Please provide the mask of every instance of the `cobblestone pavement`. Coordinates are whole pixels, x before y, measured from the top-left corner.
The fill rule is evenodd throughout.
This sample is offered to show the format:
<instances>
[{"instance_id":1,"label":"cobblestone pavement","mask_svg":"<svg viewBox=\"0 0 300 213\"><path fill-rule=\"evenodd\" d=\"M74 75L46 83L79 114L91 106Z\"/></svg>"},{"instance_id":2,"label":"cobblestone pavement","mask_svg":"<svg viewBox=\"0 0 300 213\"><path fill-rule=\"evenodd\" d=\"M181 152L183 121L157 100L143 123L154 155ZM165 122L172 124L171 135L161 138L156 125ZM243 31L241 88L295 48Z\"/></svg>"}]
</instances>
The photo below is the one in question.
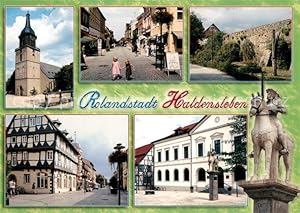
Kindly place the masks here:
<instances>
[{"instance_id":1,"label":"cobblestone pavement","mask_svg":"<svg viewBox=\"0 0 300 213\"><path fill-rule=\"evenodd\" d=\"M34 207L41 206L39 207L53 206L51 207L60 206L64 206L68 207L75 206L118 206L118 194L111 194L109 188L101 188L101 189L90 192L85 193L82 191L68 192L56 194L25 194L17 195L11 198L10 199L10 207L22 207L20 206ZM128 206L128 196L126 192L121 192L121 206Z\"/></svg>"},{"instance_id":2,"label":"cobblestone pavement","mask_svg":"<svg viewBox=\"0 0 300 213\"><path fill-rule=\"evenodd\" d=\"M192 193L184 191L155 191L155 195L149 195L151 194L145 195L145 191L138 191L135 195L135 205L144 206L225 206L229 207L234 206L246 206L247 202L247 198L246 194L239 194L237 198L235 194L230 195L224 194L219 194L218 197L220 199L213 201L209 201L209 193L200 193L196 192Z\"/></svg>"},{"instance_id":3,"label":"cobblestone pavement","mask_svg":"<svg viewBox=\"0 0 300 213\"><path fill-rule=\"evenodd\" d=\"M193 64L190 64L190 81L216 81L220 82L227 81L235 81L235 78L231 76L226 73L213 68L205 67Z\"/></svg>"},{"instance_id":4,"label":"cobblestone pavement","mask_svg":"<svg viewBox=\"0 0 300 213\"><path fill-rule=\"evenodd\" d=\"M127 59L135 66L135 70L132 75L133 79L128 82L145 81L177 81L182 80L182 78L179 71L175 72L170 72L168 77L168 73L155 68L155 57L151 56L147 57L143 52L137 56L127 47L116 47L107 52L105 50L102 56L89 56L85 58L88 68L81 71L81 81L106 81L113 82L112 79L111 69L112 59L114 56L118 57L121 67L125 67L125 60ZM119 80L114 81L113 83L121 82L125 82L125 69L122 69L121 76L122 74L123 78ZM181 66L182 68L182 55L179 56L180 60Z\"/></svg>"}]
</instances>

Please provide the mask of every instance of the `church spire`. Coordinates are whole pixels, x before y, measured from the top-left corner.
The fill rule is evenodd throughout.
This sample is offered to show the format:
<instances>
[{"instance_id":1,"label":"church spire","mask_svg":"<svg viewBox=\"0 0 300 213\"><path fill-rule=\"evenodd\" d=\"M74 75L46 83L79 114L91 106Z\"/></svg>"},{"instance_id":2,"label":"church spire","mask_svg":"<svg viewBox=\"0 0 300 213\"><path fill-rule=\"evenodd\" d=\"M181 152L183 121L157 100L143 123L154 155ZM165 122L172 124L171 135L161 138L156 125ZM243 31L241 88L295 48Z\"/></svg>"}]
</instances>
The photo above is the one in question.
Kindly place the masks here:
<instances>
[{"instance_id":1,"label":"church spire","mask_svg":"<svg viewBox=\"0 0 300 213\"><path fill-rule=\"evenodd\" d=\"M36 37L35 33L31 27L30 22L30 16L29 12L27 12L26 17L26 23L24 28L21 32L20 37L19 35L20 43L19 47L21 48L25 46L29 46L35 48L36 48L35 43L37 37Z\"/></svg>"}]
</instances>

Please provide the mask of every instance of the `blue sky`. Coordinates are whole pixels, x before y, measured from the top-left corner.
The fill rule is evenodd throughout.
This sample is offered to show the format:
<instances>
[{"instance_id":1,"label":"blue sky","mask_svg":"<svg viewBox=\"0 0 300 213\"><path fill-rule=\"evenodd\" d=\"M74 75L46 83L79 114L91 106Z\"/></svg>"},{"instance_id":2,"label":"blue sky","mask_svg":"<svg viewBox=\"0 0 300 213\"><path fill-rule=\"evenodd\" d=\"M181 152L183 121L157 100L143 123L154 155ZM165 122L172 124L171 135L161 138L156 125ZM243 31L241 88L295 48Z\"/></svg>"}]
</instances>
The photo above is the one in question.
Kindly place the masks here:
<instances>
[{"instance_id":1,"label":"blue sky","mask_svg":"<svg viewBox=\"0 0 300 213\"><path fill-rule=\"evenodd\" d=\"M125 151L128 147L128 115L48 115L51 120L55 120L57 119L62 123L59 129L62 130L67 130L69 133L68 137L76 138L76 142L80 144L83 151L83 157L87 159L93 163L97 171L97 174L101 174L109 179L112 175L114 171L108 161L108 155L113 151L113 147L118 143L122 143L123 146L125 146ZM8 126L13 116L7 114L6 119L6 126Z\"/></svg>"},{"instance_id":2,"label":"blue sky","mask_svg":"<svg viewBox=\"0 0 300 213\"><path fill-rule=\"evenodd\" d=\"M214 23L220 30L226 33L238 32L242 30L251 28L266 24L268 24L279 21L287 19L292 19L292 7L191 7L190 11L195 13L197 17L201 19L203 26L205 29Z\"/></svg>"},{"instance_id":3,"label":"blue sky","mask_svg":"<svg viewBox=\"0 0 300 213\"><path fill-rule=\"evenodd\" d=\"M30 15L31 26L37 37L36 45L41 51L40 57L42 62L52 64L61 67L72 62L73 62L73 7L55 7L57 8L49 7L7 7L6 10L5 36L6 54L6 79L8 79L14 70L15 66L15 49L18 48L19 43L19 39L18 37L25 25L27 11L29 11Z\"/></svg>"}]
</instances>

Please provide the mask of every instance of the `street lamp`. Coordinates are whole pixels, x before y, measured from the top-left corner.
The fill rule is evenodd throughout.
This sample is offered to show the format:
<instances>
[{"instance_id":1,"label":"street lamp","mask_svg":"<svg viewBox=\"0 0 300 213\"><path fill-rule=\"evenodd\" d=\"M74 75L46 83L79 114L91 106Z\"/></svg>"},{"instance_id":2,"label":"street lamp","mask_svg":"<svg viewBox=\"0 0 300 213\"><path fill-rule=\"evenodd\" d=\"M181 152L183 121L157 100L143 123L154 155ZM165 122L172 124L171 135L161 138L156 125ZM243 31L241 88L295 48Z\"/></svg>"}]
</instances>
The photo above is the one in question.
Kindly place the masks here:
<instances>
[{"instance_id":1,"label":"street lamp","mask_svg":"<svg viewBox=\"0 0 300 213\"><path fill-rule=\"evenodd\" d=\"M121 180L121 159L118 159L117 164L118 162L118 205L121 205L120 187L122 186L120 186ZM125 147L121 145L123 144L119 143L113 148L119 153L120 153L122 149L126 148Z\"/></svg>"},{"instance_id":2,"label":"street lamp","mask_svg":"<svg viewBox=\"0 0 300 213\"><path fill-rule=\"evenodd\" d=\"M152 187L152 173L149 169L149 171L147 171L147 185L148 187L148 182L151 182L149 184L149 188L151 191Z\"/></svg>"}]
</instances>

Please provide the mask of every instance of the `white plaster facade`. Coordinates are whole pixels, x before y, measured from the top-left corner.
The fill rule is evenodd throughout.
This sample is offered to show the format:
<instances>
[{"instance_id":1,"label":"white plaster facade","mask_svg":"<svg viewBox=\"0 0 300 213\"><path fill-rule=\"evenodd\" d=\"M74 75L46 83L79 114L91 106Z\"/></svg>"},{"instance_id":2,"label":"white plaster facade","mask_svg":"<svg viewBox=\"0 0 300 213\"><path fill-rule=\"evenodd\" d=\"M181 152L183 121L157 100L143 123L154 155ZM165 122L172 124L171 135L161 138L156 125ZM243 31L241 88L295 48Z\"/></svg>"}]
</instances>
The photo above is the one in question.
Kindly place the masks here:
<instances>
[{"instance_id":1,"label":"white plaster facade","mask_svg":"<svg viewBox=\"0 0 300 213\"><path fill-rule=\"evenodd\" d=\"M178 132L164 139L158 140L152 143L154 147L154 172L155 176L154 183L155 187L157 187L168 190L189 190L191 186L198 191L207 187L209 183L208 175L206 172L208 169L208 161L207 152L214 148L218 154L218 158L222 158L221 152L230 152L234 150L234 146L230 141L234 140L234 138L238 136L231 133L232 128L230 126L233 121L229 120L234 115L209 115L203 117L200 122L191 125L187 128L179 129L176 131L185 131L185 133ZM220 182L223 177L225 186L229 186L235 188L236 184L234 180L234 176L233 172L225 172L218 177ZM225 171L226 167L225 162L221 160L218 167ZM201 169L201 173L199 178L199 171ZM246 169L246 164L242 166ZM223 182L219 183L224 186Z\"/></svg>"}]
</instances>

